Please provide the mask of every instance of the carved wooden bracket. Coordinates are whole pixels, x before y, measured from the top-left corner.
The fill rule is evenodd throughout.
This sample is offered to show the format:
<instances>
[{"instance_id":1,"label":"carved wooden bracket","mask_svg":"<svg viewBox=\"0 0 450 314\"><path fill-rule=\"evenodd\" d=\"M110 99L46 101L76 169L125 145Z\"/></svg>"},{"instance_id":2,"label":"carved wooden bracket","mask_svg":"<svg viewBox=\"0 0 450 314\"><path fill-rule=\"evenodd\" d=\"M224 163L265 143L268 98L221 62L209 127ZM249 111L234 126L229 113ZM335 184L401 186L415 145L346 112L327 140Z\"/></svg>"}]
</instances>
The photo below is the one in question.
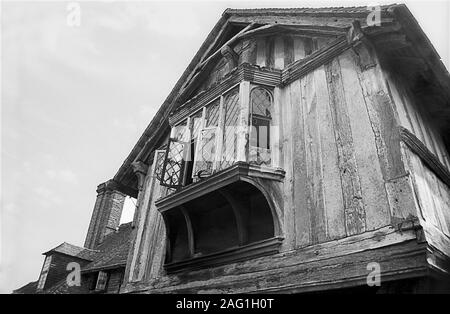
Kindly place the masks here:
<instances>
[{"instance_id":1,"label":"carved wooden bracket","mask_svg":"<svg viewBox=\"0 0 450 314\"><path fill-rule=\"evenodd\" d=\"M112 179L98 185L96 190L97 194L101 194L107 191L118 191L120 190L120 186L117 182Z\"/></svg>"},{"instance_id":2,"label":"carved wooden bracket","mask_svg":"<svg viewBox=\"0 0 450 314\"><path fill-rule=\"evenodd\" d=\"M371 43L362 29L359 21L355 20L352 24L347 34L347 41L354 51L358 57L359 65L362 72L370 68L376 66L376 63L374 55L375 54L373 44Z\"/></svg>"},{"instance_id":3,"label":"carved wooden bracket","mask_svg":"<svg viewBox=\"0 0 450 314\"><path fill-rule=\"evenodd\" d=\"M148 168L148 164L147 166L144 162L138 161L132 163L133 172L134 172L138 179L138 190L141 191L143 187L146 174L147 174Z\"/></svg>"},{"instance_id":4,"label":"carved wooden bracket","mask_svg":"<svg viewBox=\"0 0 450 314\"><path fill-rule=\"evenodd\" d=\"M353 45L357 45L358 44L365 39L365 34L362 30L360 23L358 20L354 20L356 21L353 21L351 26L347 34L347 39L349 44Z\"/></svg>"},{"instance_id":5,"label":"carved wooden bracket","mask_svg":"<svg viewBox=\"0 0 450 314\"><path fill-rule=\"evenodd\" d=\"M221 48L221 53L222 55L227 61L230 66L230 70L231 69L235 68L238 64L239 55L229 46L225 46Z\"/></svg>"}]
</instances>

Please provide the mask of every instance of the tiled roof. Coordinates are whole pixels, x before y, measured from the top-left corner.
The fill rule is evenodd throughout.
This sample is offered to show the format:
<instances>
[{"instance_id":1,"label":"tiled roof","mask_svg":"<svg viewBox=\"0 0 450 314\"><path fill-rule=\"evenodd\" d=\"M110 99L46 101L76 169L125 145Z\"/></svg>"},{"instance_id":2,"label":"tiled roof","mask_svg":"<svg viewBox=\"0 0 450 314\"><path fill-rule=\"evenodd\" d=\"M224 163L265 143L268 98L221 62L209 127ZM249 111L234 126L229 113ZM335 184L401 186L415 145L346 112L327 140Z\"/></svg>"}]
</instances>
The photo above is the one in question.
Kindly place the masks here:
<instances>
[{"instance_id":1,"label":"tiled roof","mask_svg":"<svg viewBox=\"0 0 450 314\"><path fill-rule=\"evenodd\" d=\"M119 226L118 230L107 235L102 242L93 249L93 250L78 246L65 242L54 248L44 253L46 255L55 252L87 260L92 262L82 268L82 271L90 271L109 268L114 268L120 266L125 266L130 242L131 226L131 222Z\"/></svg>"},{"instance_id":2,"label":"tiled roof","mask_svg":"<svg viewBox=\"0 0 450 314\"><path fill-rule=\"evenodd\" d=\"M132 222L120 225L118 230L106 236L102 243L97 246L93 250L70 244L65 242L50 250L44 253L44 255L52 253L59 253L83 259L91 262L82 267L81 271L85 273L106 269L112 269L121 267L125 267L128 254L129 246L131 241L130 237L132 228L131 227L131 223ZM68 292L69 287L66 286L66 281L65 278L58 283L46 290L45 293L63 293ZM36 293L37 281L35 282L31 282L24 286L13 291L13 293L20 294L32 294ZM70 287L70 293L76 293L77 289L78 288Z\"/></svg>"},{"instance_id":3,"label":"tiled roof","mask_svg":"<svg viewBox=\"0 0 450 314\"><path fill-rule=\"evenodd\" d=\"M38 281L33 281L35 282L31 282L13 291L13 294L32 294L36 293L36 289L37 287Z\"/></svg>"},{"instance_id":4,"label":"tiled roof","mask_svg":"<svg viewBox=\"0 0 450 314\"><path fill-rule=\"evenodd\" d=\"M131 241L130 237L132 228L131 229L131 223L132 222L120 225L118 231L112 233L107 236L100 245L96 246L94 250L98 252L92 254L91 257L93 261L82 268L82 272L87 272L97 270L111 268L116 268L120 266L125 266L128 254L128 251Z\"/></svg>"},{"instance_id":5,"label":"tiled roof","mask_svg":"<svg viewBox=\"0 0 450 314\"><path fill-rule=\"evenodd\" d=\"M224 14L228 14L232 15L234 14L241 15L239 14L254 15L281 14L285 15L294 14L311 14L315 15L317 14L330 15L353 14L358 14L362 13L367 14L369 10L368 6L355 6L351 7L336 7L298 8L264 8L242 9L233 9L229 8L225 10ZM393 5L384 5L379 7L382 11L387 9Z\"/></svg>"},{"instance_id":6,"label":"tiled roof","mask_svg":"<svg viewBox=\"0 0 450 314\"><path fill-rule=\"evenodd\" d=\"M55 252L67 255L84 259L88 260L92 260L90 256L94 251L65 242L63 242L63 243L52 249L42 254L47 255L51 253Z\"/></svg>"}]
</instances>

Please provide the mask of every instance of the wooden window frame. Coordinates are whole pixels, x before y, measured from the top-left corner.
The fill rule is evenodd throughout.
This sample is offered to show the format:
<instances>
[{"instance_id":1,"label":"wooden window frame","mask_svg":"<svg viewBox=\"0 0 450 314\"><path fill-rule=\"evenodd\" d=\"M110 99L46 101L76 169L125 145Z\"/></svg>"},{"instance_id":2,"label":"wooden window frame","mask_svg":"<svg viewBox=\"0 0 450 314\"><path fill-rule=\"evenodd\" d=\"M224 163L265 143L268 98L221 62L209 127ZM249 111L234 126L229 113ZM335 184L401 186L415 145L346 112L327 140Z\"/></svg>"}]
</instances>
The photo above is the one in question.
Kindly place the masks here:
<instances>
[{"instance_id":1,"label":"wooden window frame","mask_svg":"<svg viewBox=\"0 0 450 314\"><path fill-rule=\"evenodd\" d=\"M196 175L196 163L198 160L202 131L206 129L206 108L219 99L219 114L216 139L215 144L215 153L212 171L211 175L220 170L218 166L222 158L224 126L225 111L224 108L224 97L230 92L236 88L239 98L238 102L239 110L242 110L241 101L241 88L242 82L231 86L222 92L221 95L211 100L201 108L196 108L190 112L188 116L180 121L172 127L160 181L161 185L171 188L178 189L186 185L188 176L192 177L194 183L201 179ZM176 127L186 125L187 129L187 133L183 133L183 137L188 139L183 154L184 158L179 183L177 186L169 186L164 183L164 179L166 170L167 159L169 152L171 143L181 139L175 139L176 135ZM201 117L201 125L200 130L196 138L192 139L191 132L191 119L201 111L202 112ZM194 153L194 159L191 161L186 159L186 157L191 155L191 141L193 140L196 142L196 149ZM192 174L187 173L186 161L193 162L192 170ZM239 140L236 147L239 152ZM241 112L239 112L239 117L241 116Z\"/></svg>"},{"instance_id":2,"label":"wooden window frame","mask_svg":"<svg viewBox=\"0 0 450 314\"><path fill-rule=\"evenodd\" d=\"M104 271L99 271L97 275L95 289L96 292L99 292L106 291L109 281L109 276L108 272ZM100 280L104 280L104 284L103 285L100 285ZM99 284L100 286L99 288ZM103 277L105 278L102 278Z\"/></svg>"},{"instance_id":3,"label":"wooden window frame","mask_svg":"<svg viewBox=\"0 0 450 314\"><path fill-rule=\"evenodd\" d=\"M52 257L51 255L47 255L45 259L43 264L39 278L37 289L37 291L41 291L44 290L48 274L48 273L50 269Z\"/></svg>"}]
</instances>

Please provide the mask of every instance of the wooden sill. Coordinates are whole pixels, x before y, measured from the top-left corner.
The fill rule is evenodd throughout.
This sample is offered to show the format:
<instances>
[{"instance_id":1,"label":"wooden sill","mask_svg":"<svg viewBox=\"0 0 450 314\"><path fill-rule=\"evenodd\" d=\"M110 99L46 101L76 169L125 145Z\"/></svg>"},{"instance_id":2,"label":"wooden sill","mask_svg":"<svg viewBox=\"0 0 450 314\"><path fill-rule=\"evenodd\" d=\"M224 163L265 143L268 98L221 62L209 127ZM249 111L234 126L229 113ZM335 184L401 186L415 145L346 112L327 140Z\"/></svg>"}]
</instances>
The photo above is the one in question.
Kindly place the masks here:
<instances>
[{"instance_id":1,"label":"wooden sill","mask_svg":"<svg viewBox=\"0 0 450 314\"><path fill-rule=\"evenodd\" d=\"M156 201L155 204L159 211L162 213L175 207L181 205L206 194L210 193L233 183L239 181L243 178L259 178L280 181L284 180L285 171L279 168L276 168L264 166L252 165L245 162L236 162L235 164L200 181L186 186L175 192Z\"/></svg>"},{"instance_id":2,"label":"wooden sill","mask_svg":"<svg viewBox=\"0 0 450 314\"><path fill-rule=\"evenodd\" d=\"M206 267L212 267L221 265L269 255L279 253L279 248L283 240L283 237L274 237L268 239L256 242L243 246L227 249L219 252L191 258L181 261L167 263L163 266L168 273L174 273L183 271L187 271L199 269Z\"/></svg>"}]
</instances>

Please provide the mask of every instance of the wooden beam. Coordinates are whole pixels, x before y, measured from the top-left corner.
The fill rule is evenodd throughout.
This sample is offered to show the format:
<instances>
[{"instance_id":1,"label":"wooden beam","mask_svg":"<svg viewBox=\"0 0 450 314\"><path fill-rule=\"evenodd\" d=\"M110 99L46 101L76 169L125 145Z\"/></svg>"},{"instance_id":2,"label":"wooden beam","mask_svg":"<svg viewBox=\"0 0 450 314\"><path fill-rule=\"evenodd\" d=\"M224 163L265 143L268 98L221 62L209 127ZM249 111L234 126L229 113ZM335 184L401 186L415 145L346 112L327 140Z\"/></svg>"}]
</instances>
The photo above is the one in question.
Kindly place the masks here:
<instances>
[{"instance_id":1,"label":"wooden beam","mask_svg":"<svg viewBox=\"0 0 450 314\"><path fill-rule=\"evenodd\" d=\"M209 57L202 61L201 62L199 67L201 68L206 64L212 59L216 56L221 53L221 51L224 47L228 46L241 37L245 33L255 25L255 23L251 23L248 25L243 29L235 35L224 44L211 55Z\"/></svg>"},{"instance_id":2,"label":"wooden beam","mask_svg":"<svg viewBox=\"0 0 450 314\"><path fill-rule=\"evenodd\" d=\"M191 257L194 257L195 253L195 242L194 233L191 220L189 214L187 210L184 206L179 206L180 210L184 217L186 224L187 232L188 236L188 240L189 252Z\"/></svg>"},{"instance_id":3,"label":"wooden beam","mask_svg":"<svg viewBox=\"0 0 450 314\"><path fill-rule=\"evenodd\" d=\"M239 241L239 245L241 246L246 244L248 239L247 229L245 226L245 220L243 214L246 210L242 203L238 200L225 188L218 190L218 191L222 197L223 196L231 206L235 217L238 233Z\"/></svg>"},{"instance_id":4,"label":"wooden beam","mask_svg":"<svg viewBox=\"0 0 450 314\"><path fill-rule=\"evenodd\" d=\"M197 76L199 71L201 71L208 63L211 60L221 53L221 51L224 47L229 45L239 38L240 35L244 33L255 25L255 23L251 23L248 25L234 36L230 39L218 49L211 55L205 59L204 58L206 57L203 57L194 69L180 89L181 91L179 94L180 96L187 90L189 86L194 80L195 76Z\"/></svg>"},{"instance_id":5,"label":"wooden beam","mask_svg":"<svg viewBox=\"0 0 450 314\"><path fill-rule=\"evenodd\" d=\"M403 127L399 127L400 137L401 141L405 143L411 150L414 153L420 157L420 158L433 172L439 178L446 184L450 187L450 173L447 169L439 160L436 155L431 152L422 141L417 138L414 134L407 129Z\"/></svg>"},{"instance_id":6,"label":"wooden beam","mask_svg":"<svg viewBox=\"0 0 450 314\"><path fill-rule=\"evenodd\" d=\"M367 276L370 272L367 268L368 261L378 262L382 270L382 282L426 275L427 270L426 249L426 243L418 243L416 236L416 231L407 229L400 231L390 225L376 230L345 238L315 245L292 251L226 265L172 275L164 275L150 282L140 283L127 287L127 292L165 293L172 292L195 292L199 291L213 293L231 292L238 293L261 292L301 292L341 288L345 286L353 286L366 285Z\"/></svg>"}]
</instances>

